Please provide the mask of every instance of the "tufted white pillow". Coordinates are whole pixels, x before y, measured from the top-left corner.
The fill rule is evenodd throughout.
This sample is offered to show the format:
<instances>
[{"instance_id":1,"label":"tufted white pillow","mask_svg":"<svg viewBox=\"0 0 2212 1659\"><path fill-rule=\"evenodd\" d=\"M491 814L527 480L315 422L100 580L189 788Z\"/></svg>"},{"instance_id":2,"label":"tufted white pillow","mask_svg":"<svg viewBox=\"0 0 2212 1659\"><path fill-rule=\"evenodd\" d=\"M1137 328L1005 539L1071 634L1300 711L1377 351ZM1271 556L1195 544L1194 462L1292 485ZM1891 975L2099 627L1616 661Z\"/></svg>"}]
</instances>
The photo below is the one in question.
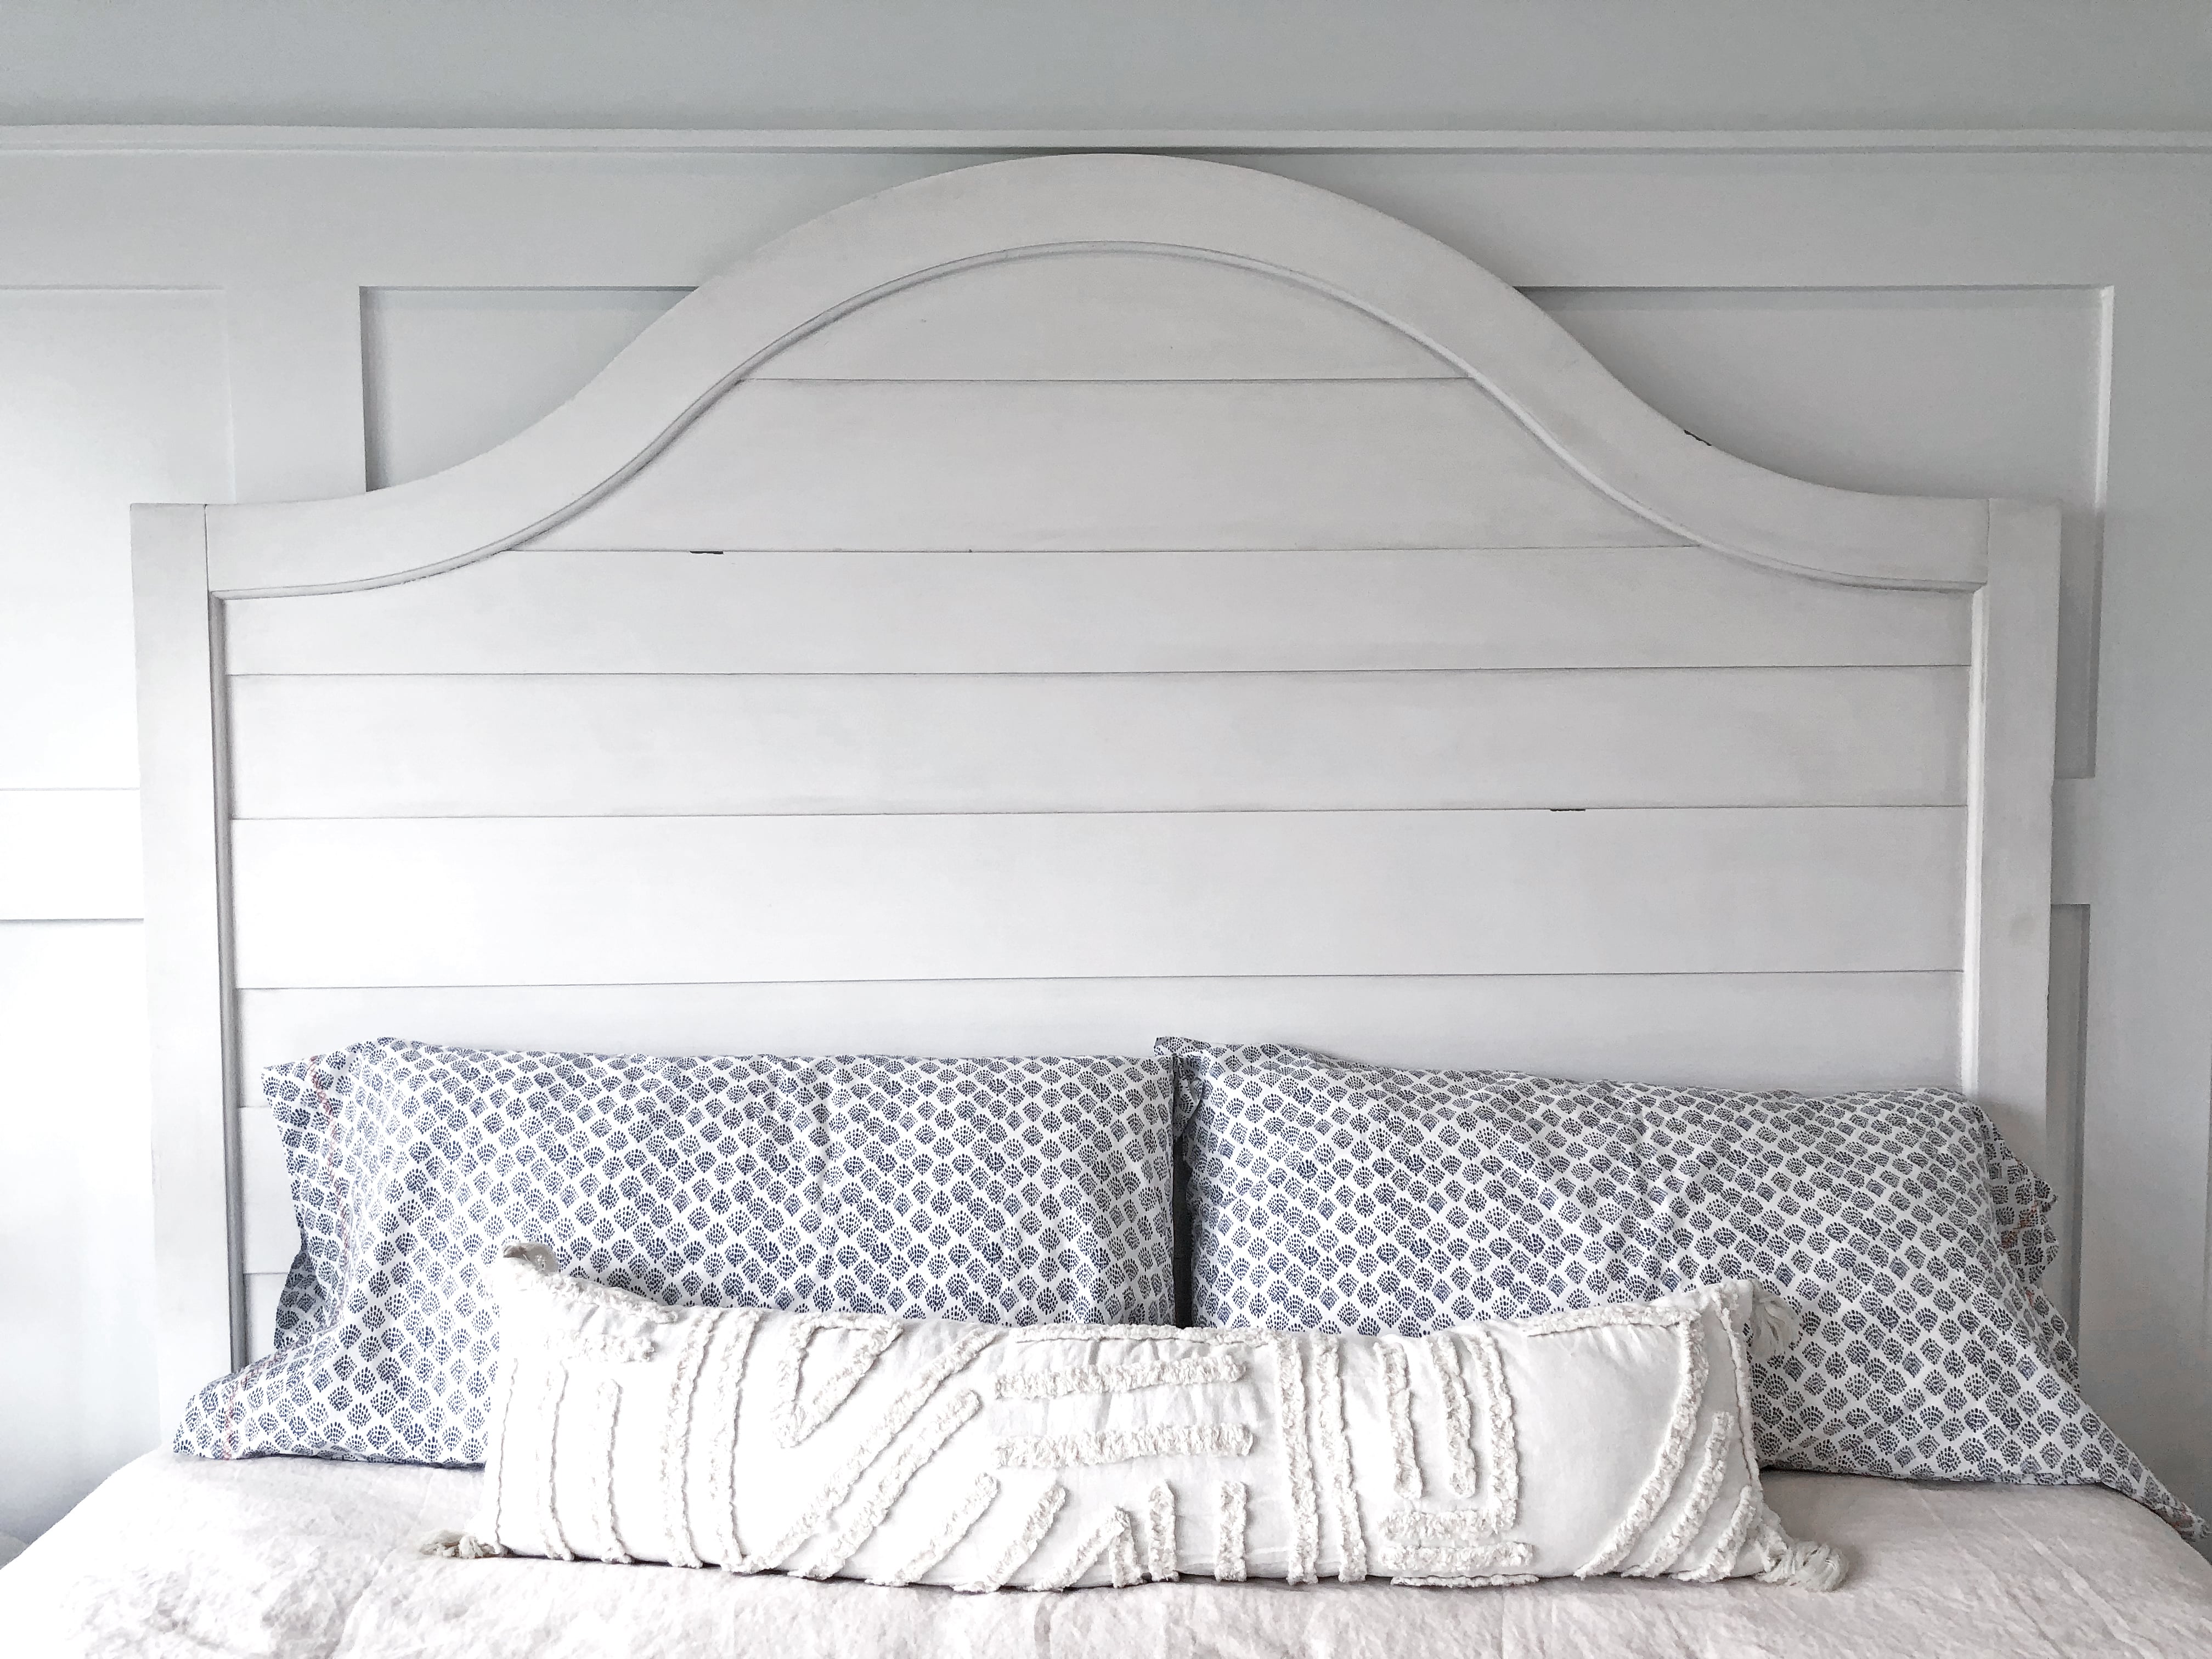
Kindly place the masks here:
<instances>
[{"instance_id":1,"label":"tufted white pillow","mask_svg":"<svg viewBox=\"0 0 2212 1659\"><path fill-rule=\"evenodd\" d=\"M483 1511L471 1534L441 1534L436 1552L658 1561L978 1589L1051 1589L1203 1576L1477 1585L1612 1572L1709 1580L1746 1574L1827 1589L1842 1565L1825 1547L1792 1543L1765 1504L1748 1436L1747 1340L1755 1322L1786 1340L1786 1312L1744 1280L1668 1297L1408 1339L1142 1327L1009 1327L865 1316L668 1306L562 1274L544 1247L516 1245L492 1266L503 1324Z\"/></svg>"}]
</instances>

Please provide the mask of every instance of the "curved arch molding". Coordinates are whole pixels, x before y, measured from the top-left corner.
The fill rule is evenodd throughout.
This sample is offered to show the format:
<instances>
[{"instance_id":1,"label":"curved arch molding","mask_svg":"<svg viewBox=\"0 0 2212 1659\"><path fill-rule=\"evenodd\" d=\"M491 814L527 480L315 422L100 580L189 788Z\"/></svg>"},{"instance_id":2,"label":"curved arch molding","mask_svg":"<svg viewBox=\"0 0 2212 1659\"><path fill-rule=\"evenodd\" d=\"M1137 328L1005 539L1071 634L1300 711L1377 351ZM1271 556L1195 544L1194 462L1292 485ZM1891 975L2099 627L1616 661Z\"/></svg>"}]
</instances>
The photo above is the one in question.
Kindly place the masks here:
<instances>
[{"instance_id":1,"label":"curved arch molding","mask_svg":"<svg viewBox=\"0 0 2212 1659\"><path fill-rule=\"evenodd\" d=\"M212 508L208 522L210 586L223 597L260 597L368 588L432 575L513 548L562 525L645 468L716 400L790 345L878 299L980 265L1072 252L1139 251L1241 267L1297 283L1377 319L1468 377L1591 487L1668 533L1732 557L1811 579L1863 586L1966 591L1986 582L1990 524L1987 501L1878 495L1832 489L1764 470L1695 440L1631 393L1565 331L1518 292L1445 245L1391 217L1320 189L1223 163L1146 155L1054 155L975 166L904 185L822 216L744 258L670 310L563 406L506 443L441 474L385 490L329 501Z\"/></svg>"}]
</instances>

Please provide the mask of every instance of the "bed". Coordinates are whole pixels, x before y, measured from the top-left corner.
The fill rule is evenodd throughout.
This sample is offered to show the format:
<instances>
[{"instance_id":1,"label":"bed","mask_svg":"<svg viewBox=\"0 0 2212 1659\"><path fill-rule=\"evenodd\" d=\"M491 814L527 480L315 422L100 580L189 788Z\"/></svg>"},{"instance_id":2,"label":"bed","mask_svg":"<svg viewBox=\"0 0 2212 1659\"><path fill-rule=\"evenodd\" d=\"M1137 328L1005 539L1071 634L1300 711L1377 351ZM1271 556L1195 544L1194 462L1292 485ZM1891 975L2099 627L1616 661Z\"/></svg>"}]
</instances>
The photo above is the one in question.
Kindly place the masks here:
<instances>
[{"instance_id":1,"label":"bed","mask_svg":"<svg viewBox=\"0 0 2212 1659\"><path fill-rule=\"evenodd\" d=\"M1777 477L1712 449L1638 402L1534 307L1449 248L1352 202L1233 167L1153 156L1058 156L980 167L900 187L795 230L683 301L565 407L507 444L436 477L343 501L137 509L164 1398L261 1354L298 1235L274 1127L248 1085L258 1068L389 1030L435 1042L629 1053L1139 1054L1164 1030L1200 1030L1390 1060L1807 1092L1942 1083L1972 1095L2031 1163L2043 1153L2057 514L2033 503L1870 497ZM1855 1557L1856 1581L1824 1602L1734 1585L1547 1584L1474 1598L1364 1587L1155 1586L1124 1596L1012 1598L517 1562L494 1591L410 1550L476 1475L288 1459L213 1464L161 1453L128 1468L0 1577L0 1601L43 1619L55 1652L686 1651L690 1647L837 1651L2198 1652L2212 1636L2212 1571L2157 1518L2109 1492L1774 1476L1774 1504Z\"/></svg>"}]
</instances>

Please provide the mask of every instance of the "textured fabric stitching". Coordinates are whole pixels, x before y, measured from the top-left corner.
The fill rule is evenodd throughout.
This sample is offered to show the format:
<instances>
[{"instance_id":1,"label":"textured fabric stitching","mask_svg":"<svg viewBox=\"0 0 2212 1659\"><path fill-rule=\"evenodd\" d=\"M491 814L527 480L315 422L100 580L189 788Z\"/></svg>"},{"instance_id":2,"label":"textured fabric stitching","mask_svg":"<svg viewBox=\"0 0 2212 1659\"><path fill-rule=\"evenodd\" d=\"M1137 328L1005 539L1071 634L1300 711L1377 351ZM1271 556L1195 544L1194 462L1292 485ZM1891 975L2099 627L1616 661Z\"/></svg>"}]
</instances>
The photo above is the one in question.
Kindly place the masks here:
<instances>
[{"instance_id":1,"label":"textured fabric stitching","mask_svg":"<svg viewBox=\"0 0 2212 1659\"><path fill-rule=\"evenodd\" d=\"M1225 1480L1220 1482L1217 1492L1217 1531L1215 1577L1221 1582L1243 1582L1247 1575L1248 1488L1245 1481Z\"/></svg>"},{"instance_id":2,"label":"textured fabric stitching","mask_svg":"<svg viewBox=\"0 0 2212 1659\"><path fill-rule=\"evenodd\" d=\"M997 1477L988 1474L979 1476L970 1491L947 1516L939 1532L900 1568L886 1578L869 1581L891 1586L911 1584L939 1563L964 1540L998 1496L1000 1488Z\"/></svg>"},{"instance_id":3,"label":"textured fabric stitching","mask_svg":"<svg viewBox=\"0 0 2212 1659\"><path fill-rule=\"evenodd\" d=\"M982 1577L958 1588L967 1591L986 1593L1003 1589L1034 1555L1067 1499L1066 1488L1055 1483L1047 1487L1024 1520L1022 1529L1001 1553L991 1571Z\"/></svg>"},{"instance_id":4,"label":"textured fabric stitching","mask_svg":"<svg viewBox=\"0 0 2212 1659\"><path fill-rule=\"evenodd\" d=\"M1423 1496L1423 1479L1417 1452L1407 1358L1403 1345L1388 1341L1376 1344L1377 1358L1382 1371L1394 1460L1394 1491L1401 1499L1418 1500Z\"/></svg>"},{"instance_id":5,"label":"textured fabric stitching","mask_svg":"<svg viewBox=\"0 0 2212 1659\"><path fill-rule=\"evenodd\" d=\"M669 1538L672 1565L696 1568L703 1565L691 1521L689 1498L690 1443L702 1365L724 1315L721 1310L710 1310L689 1321L678 1355L663 1436L659 1478L664 1505L664 1524Z\"/></svg>"},{"instance_id":6,"label":"textured fabric stitching","mask_svg":"<svg viewBox=\"0 0 2212 1659\"><path fill-rule=\"evenodd\" d=\"M1364 1579L1368 1564L1359 1499L1355 1486L1352 1452L1346 1424L1340 1342L1334 1337L1317 1336L1310 1339L1313 1346L1319 1437L1322 1461L1327 1467L1340 1535L1340 1563L1339 1577L1342 1582L1355 1583Z\"/></svg>"},{"instance_id":7,"label":"textured fabric stitching","mask_svg":"<svg viewBox=\"0 0 2212 1659\"><path fill-rule=\"evenodd\" d=\"M1648 1559L1626 1570L1625 1576L1652 1577L1662 1576L1670 1571L1706 1525L1725 1475L1728 1458L1739 1419L1734 1412L1717 1413L1711 1424L1684 1510L1653 1549Z\"/></svg>"},{"instance_id":8,"label":"textured fabric stitching","mask_svg":"<svg viewBox=\"0 0 2212 1659\"><path fill-rule=\"evenodd\" d=\"M1022 1370L1000 1373L994 1381L994 1395L998 1399L1048 1400L1080 1395L1121 1393L1157 1387L1191 1385L1238 1381L1247 1373L1244 1361L1234 1355L1224 1352L1160 1361L1083 1366L1056 1370Z\"/></svg>"},{"instance_id":9,"label":"textured fabric stitching","mask_svg":"<svg viewBox=\"0 0 2212 1659\"><path fill-rule=\"evenodd\" d=\"M1686 1462L1698 1423L1701 1403L1709 1373L1700 1319L1678 1325L1681 1372L1675 1398L1654 1465L1632 1504L1596 1556L1577 1571L1579 1577L1613 1571L1628 1556L1673 1492Z\"/></svg>"},{"instance_id":10,"label":"textured fabric stitching","mask_svg":"<svg viewBox=\"0 0 2212 1659\"><path fill-rule=\"evenodd\" d=\"M1148 1495L1146 1550L1148 1576L1154 1582L1173 1582L1180 1577L1178 1546L1176 1538L1177 1510L1176 1494L1172 1486L1164 1481L1155 1485Z\"/></svg>"},{"instance_id":11,"label":"textured fabric stitching","mask_svg":"<svg viewBox=\"0 0 2212 1659\"><path fill-rule=\"evenodd\" d=\"M1286 1580L1293 1584L1314 1582L1318 1547L1317 1502L1310 1439L1308 1392L1303 1368L1304 1346L1291 1337L1279 1337L1273 1343L1278 1369L1281 1409L1279 1427L1285 1449L1285 1475L1293 1515L1293 1528Z\"/></svg>"},{"instance_id":12,"label":"textured fabric stitching","mask_svg":"<svg viewBox=\"0 0 2212 1659\"><path fill-rule=\"evenodd\" d=\"M853 1518L826 1547L816 1563L806 1570L805 1577L823 1580L834 1575L875 1533L916 1476L962 1426L973 1419L981 1408L981 1398L974 1389L963 1389L951 1395L926 1420L918 1433L880 1476Z\"/></svg>"},{"instance_id":13,"label":"textured fabric stitching","mask_svg":"<svg viewBox=\"0 0 2212 1659\"><path fill-rule=\"evenodd\" d=\"M1158 1456L1249 1455L1255 1440L1255 1429L1244 1424L1204 1423L1191 1425L1157 1425L1096 1431L1010 1437L1000 1443L995 1451L1000 1467L1006 1468L1047 1468L1117 1462Z\"/></svg>"}]
</instances>

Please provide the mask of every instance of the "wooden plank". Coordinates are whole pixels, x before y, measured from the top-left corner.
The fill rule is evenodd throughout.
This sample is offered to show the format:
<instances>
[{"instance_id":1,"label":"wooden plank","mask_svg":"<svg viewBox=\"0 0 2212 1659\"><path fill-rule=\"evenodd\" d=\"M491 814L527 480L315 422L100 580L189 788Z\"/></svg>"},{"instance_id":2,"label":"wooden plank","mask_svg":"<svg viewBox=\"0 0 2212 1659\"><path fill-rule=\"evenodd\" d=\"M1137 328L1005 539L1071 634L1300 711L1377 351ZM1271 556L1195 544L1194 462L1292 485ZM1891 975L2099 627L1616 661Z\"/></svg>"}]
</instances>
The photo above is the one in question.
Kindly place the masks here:
<instances>
[{"instance_id":1,"label":"wooden plank","mask_svg":"<svg viewBox=\"0 0 2212 1659\"><path fill-rule=\"evenodd\" d=\"M231 698L234 813L240 817L610 815L1749 805L1960 804L1963 801L1966 669L1936 668L1062 676L319 676L236 679Z\"/></svg>"},{"instance_id":2,"label":"wooden plank","mask_svg":"<svg viewBox=\"0 0 2212 1659\"><path fill-rule=\"evenodd\" d=\"M1352 1058L1415 1066L1500 1067L1559 1076L1626 1078L1692 1086L1797 1089L1809 1092L1956 1083L1958 975L1954 973L892 981L678 986L448 987L246 992L240 1005L240 1042L249 1079L258 1068L389 1033L463 1046L622 1053L1143 1053L1164 1033L1299 1043ZM248 1273L284 1271L297 1245L288 1182L270 1113L258 1104L240 1110Z\"/></svg>"},{"instance_id":3,"label":"wooden plank","mask_svg":"<svg viewBox=\"0 0 2212 1659\"><path fill-rule=\"evenodd\" d=\"M157 1298L157 1380L165 1429L197 1388L238 1364L242 1336L229 1196L234 1121L229 1097L230 988L226 959L226 841L221 808L220 663L207 583L204 507L160 506L132 509L149 1037L153 1080L153 1218Z\"/></svg>"},{"instance_id":4,"label":"wooden plank","mask_svg":"<svg viewBox=\"0 0 2212 1659\"><path fill-rule=\"evenodd\" d=\"M2060 514L2056 506L1992 501L1989 583L1976 598L1976 650L1969 763L1966 943L1962 1060L1966 1091L1978 1099L2021 1157L2042 1170L2048 1107L2050 943Z\"/></svg>"},{"instance_id":5,"label":"wooden plank","mask_svg":"<svg viewBox=\"0 0 2212 1659\"><path fill-rule=\"evenodd\" d=\"M969 267L878 299L775 356L764 374L776 379L975 380L1222 380L1456 376L1457 372L1406 334L1340 301L1266 272L1158 252L1091 250Z\"/></svg>"},{"instance_id":6,"label":"wooden plank","mask_svg":"<svg viewBox=\"0 0 2212 1659\"><path fill-rule=\"evenodd\" d=\"M2089 984L2091 905L2060 902L2051 910L2049 1057L2050 1099L2043 1174L2057 1197L2053 1219L2058 1239L2058 1259L2044 1280L2043 1290L2071 1323L2079 1317L2081 1284L2081 1257L2087 1029Z\"/></svg>"},{"instance_id":7,"label":"wooden plank","mask_svg":"<svg viewBox=\"0 0 2212 1659\"><path fill-rule=\"evenodd\" d=\"M1962 811L1950 807L1479 812L1431 811L642 818L252 820L234 828L235 952L240 986L608 982L913 977L1032 977L1278 974L1673 972L1953 969L1960 964Z\"/></svg>"},{"instance_id":8,"label":"wooden plank","mask_svg":"<svg viewBox=\"0 0 2212 1659\"><path fill-rule=\"evenodd\" d=\"M1971 599L1958 595L1809 584L1698 549L1645 549L908 554L769 551L703 558L679 551L509 553L420 581L344 594L231 601L226 606L226 653L234 673L446 672L951 672L1965 664L1970 660Z\"/></svg>"},{"instance_id":9,"label":"wooden plank","mask_svg":"<svg viewBox=\"0 0 2212 1659\"><path fill-rule=\"evenodd\" d=\"M634 477L532 544L569 549L1122 549L1644 545L1674 539L1594 489L1470 380L1243 382L745 382L722 397Z\"/></svg>"},{"instance_id":10,"label":"wooden plank","mask_svg":"<svg viewBox=\"0 0 2212 1659\"><path fill-rule=\"evenodd\" d=\"M0 846L9 849L0 866L0 921L38 920L133 920L143 914L137 793L130 789L0 789Z\"/></svg>"}]
</instances>

